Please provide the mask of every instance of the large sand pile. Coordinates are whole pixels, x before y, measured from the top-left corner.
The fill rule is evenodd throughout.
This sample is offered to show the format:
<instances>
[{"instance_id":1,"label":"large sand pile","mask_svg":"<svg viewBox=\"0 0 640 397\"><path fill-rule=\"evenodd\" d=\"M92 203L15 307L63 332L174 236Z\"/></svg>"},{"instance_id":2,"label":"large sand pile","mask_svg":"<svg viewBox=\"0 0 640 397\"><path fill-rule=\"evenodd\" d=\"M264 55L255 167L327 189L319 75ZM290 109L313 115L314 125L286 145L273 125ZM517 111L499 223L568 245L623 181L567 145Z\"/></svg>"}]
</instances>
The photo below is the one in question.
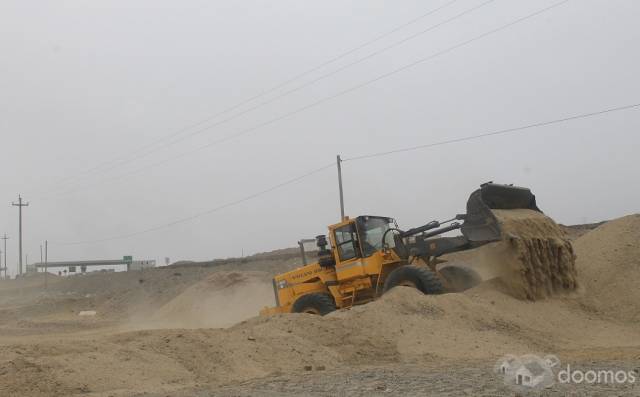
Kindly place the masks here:
<instances>
[{"instance_id":1,"label":"large sand pile","mask_svg":"<svg viewBox=\"0 0 640 397\"><path fill-rule=\"evenodd\" d=\"M585 304L588 309L602 315L613 317L620 320L637 324L640 320L640 214L635 214L614 220L606 223L576 240L574 244L577 255L577 264L580 274L580 279L585 288Z\"/></svg>"}]
</instances>

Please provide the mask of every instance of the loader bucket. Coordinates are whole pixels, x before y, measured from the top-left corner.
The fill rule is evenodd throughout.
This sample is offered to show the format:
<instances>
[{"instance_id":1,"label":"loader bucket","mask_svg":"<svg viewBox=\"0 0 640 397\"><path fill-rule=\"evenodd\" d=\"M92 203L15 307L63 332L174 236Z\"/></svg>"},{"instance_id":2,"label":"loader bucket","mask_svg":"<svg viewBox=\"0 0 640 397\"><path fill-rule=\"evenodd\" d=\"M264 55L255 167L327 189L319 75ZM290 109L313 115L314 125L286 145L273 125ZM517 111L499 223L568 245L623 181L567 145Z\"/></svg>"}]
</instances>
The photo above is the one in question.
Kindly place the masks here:
<instances>
[{"instance_id":1,"label":"loader bucket","mask_svg":"<svg viewBox=\"0 0 640 397\"><path fill-rule=\"evenodd\" d=\"M487 242L501 240L501 229L498 221L492 211L494 209L502 209L506 210L519 209L528 209L543 212L537 207L535 197L528 188L490 183L486 183L470 195L467 204L467 212L464 224L462 226L461 231L468 240L474 242Z\"/></svg>"}]
</instances>

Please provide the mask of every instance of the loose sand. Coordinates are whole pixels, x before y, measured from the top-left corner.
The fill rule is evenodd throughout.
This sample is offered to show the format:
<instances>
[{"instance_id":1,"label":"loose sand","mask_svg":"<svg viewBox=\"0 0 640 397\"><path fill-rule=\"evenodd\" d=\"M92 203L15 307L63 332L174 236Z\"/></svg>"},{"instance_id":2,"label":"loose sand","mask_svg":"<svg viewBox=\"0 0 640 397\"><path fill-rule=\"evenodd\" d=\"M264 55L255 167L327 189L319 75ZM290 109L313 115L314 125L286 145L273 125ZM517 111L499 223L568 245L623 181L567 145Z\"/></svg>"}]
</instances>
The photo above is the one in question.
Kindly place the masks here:
<instances>
[{"instance_id":1,"label":"loose sand","mask_svg":"<svg viewBox=\"0 0 640 397\"><path fill-rule=\"evenodd\" d=\"M550 218L537 211L525 209L517 210L493 210L502 231L502 240L484 245L474 249L443 256L446 261L446 266L461 266L473 268L485 282L499 277L507 290L511 295L519 299L535 300L549 297L559 293L573 292L578 287L577 272L573 247L565 231Z\"/></svg>"},{"instance_id":2,"label":"loose sand","mask_svg":"<svg viewBox=\"0 0 640 397\"><path fill-rule=\"evenodd\" d=\"M525 209L519 210L497 210L493 211L501 225L503 237L503 244L507 245L506 249L502 247L497 250L505 257L494 258L497 266L507 265L502 276L509 286L510 290L516 297L535 300L548 297L560 292L574 291L577 287L577 273L575 265L575 256L571 243L563 230L550 218L539 212Z\"/></svg>"},{"instance_id":3,"label":"loose sand","mask_svg":"<svg viewBox=\"0 0 640 397\"><path fill-rule=\"evenodd\" d=\"M638 294L640 243L640 217L635 215L609 222L575 240L577 280L582 287L575 291L553 294L542 300L515 299L510 284L494 279L463 293L427 296L408 288L396 288L376 302L321 317L304 314L293 314L252 318L226 329L158 329L127 332L115 327L64 330L44 336L22 329L22 335L0 337L0 395L93 395L126 396L149 392L167 394L189 387L208 387L281 373L303 373L306 366L334 369L344 366L435 363L463 364L469 360L487 361L491 366L502 354L553 353L563 360L580 357L592 360L640 358L640 338ZM184 321L188 325L193 315L209 316L206 309L213 305L213 317L219 308L229 309L245 296L250 301L266 280L265 274L232 272L208 277L187 287L154 309L153 317ZM26 311L14 299L12 307L22 319L31 316L44 325L56 321L56 311L50 308L53 314ZM564 286L547 280L542 291L547 294L546 286ZM131 319L127 317L118 324L127 327ZM270 302L250 303L257 308ZM228 298L224 291L230 292L239 298ZM101 321L97 318L84 318L80 321ZM105 310L110 306L93 301ZM255 299L266 300L259 292Z\"/></svg>"},{"instance_id":4,"label":"loose sand","mask_svg":"<svg viewBox=\"0 0 640 397\"><path fill-rule=\"evenodd\" d=\"M640 214L634 214L604 224L575 241L575 249L578 254L577 265L580 275L580 279L585 289L583 303L586 309L597 315L611 318L640 326Z\"/></svg>"}]
</instances>

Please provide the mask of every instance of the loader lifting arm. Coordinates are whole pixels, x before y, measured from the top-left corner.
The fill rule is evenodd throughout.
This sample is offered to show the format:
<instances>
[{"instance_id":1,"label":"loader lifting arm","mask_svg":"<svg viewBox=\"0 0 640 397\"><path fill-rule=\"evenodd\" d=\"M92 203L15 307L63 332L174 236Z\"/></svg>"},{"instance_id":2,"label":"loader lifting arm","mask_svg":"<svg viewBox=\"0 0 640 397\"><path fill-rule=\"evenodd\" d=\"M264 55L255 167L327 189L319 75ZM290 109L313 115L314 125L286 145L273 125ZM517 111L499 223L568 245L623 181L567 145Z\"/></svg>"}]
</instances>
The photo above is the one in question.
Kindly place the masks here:
<instances>
[{"instance_id":1,"label":"loader lifting arm","mask_svg":"<svg viewBox=\"0 0 640 397\"><path fill-rule=\"evenodd\" d=\"M467 214L457 214L454 218L442 222L432 221L422 226L404 231L399 231L399 236L403 238L406 251L410 256L431 257L436 257L449 253L474 248L487 243L501 239L502 233L498 222L492 210L497 209L529 209L541 212L536 204L535 197L528 188L519 187L511 185L494 184L492 181L482 185L470 195L467 204ZM457 229L461 230L462 236L432 238ZM413 237L410 242L408 237Z\"/></svg>"}]
</instances>

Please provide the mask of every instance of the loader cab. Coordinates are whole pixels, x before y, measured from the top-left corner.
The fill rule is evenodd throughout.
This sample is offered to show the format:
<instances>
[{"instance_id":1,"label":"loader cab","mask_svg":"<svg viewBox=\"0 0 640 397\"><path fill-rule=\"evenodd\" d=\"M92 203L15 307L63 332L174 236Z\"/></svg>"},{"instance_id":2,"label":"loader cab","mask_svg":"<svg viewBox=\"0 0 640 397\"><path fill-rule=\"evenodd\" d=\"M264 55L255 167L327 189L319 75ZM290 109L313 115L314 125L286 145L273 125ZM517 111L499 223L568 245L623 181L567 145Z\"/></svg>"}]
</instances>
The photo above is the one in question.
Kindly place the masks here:
<instances>
[{"instance_id":1,"label":"loader cab","mask_svg":"<svg viewBox=\"0 0 640 397\"><path fill-rule=\"evenodd\" d=\"M354 219L346 219L344 222L331 226L331 239L336 252L336 261L339 263L351 261L358 259L371 257L375 253L383 249L385 245L388 247L393 248L395 244L392 233L386 233L389 229L397 228L396 222L392 218L376 216L360 216Z\"/></svg>"},{"instance_id":2,"label":"loader cab","mask_svg":"<svg viewBox=\"0 0 640 397\"><path fill-rule=\"evenodd\" d=\"M391 229L396 228L395 221L389 217L369 216L360 216L353 219L346 218L343 222L330 227L330 235L335 261L335 272L337 281L347 283L341 292L350 296L354 299L358 291L369 291L376 287L375 281L382 271L387 261L384 251L385 245L394 247L394 241L393 233L385 233ZM386 244L382 240L384 236Z\"/></svg>"}]
</instances>

